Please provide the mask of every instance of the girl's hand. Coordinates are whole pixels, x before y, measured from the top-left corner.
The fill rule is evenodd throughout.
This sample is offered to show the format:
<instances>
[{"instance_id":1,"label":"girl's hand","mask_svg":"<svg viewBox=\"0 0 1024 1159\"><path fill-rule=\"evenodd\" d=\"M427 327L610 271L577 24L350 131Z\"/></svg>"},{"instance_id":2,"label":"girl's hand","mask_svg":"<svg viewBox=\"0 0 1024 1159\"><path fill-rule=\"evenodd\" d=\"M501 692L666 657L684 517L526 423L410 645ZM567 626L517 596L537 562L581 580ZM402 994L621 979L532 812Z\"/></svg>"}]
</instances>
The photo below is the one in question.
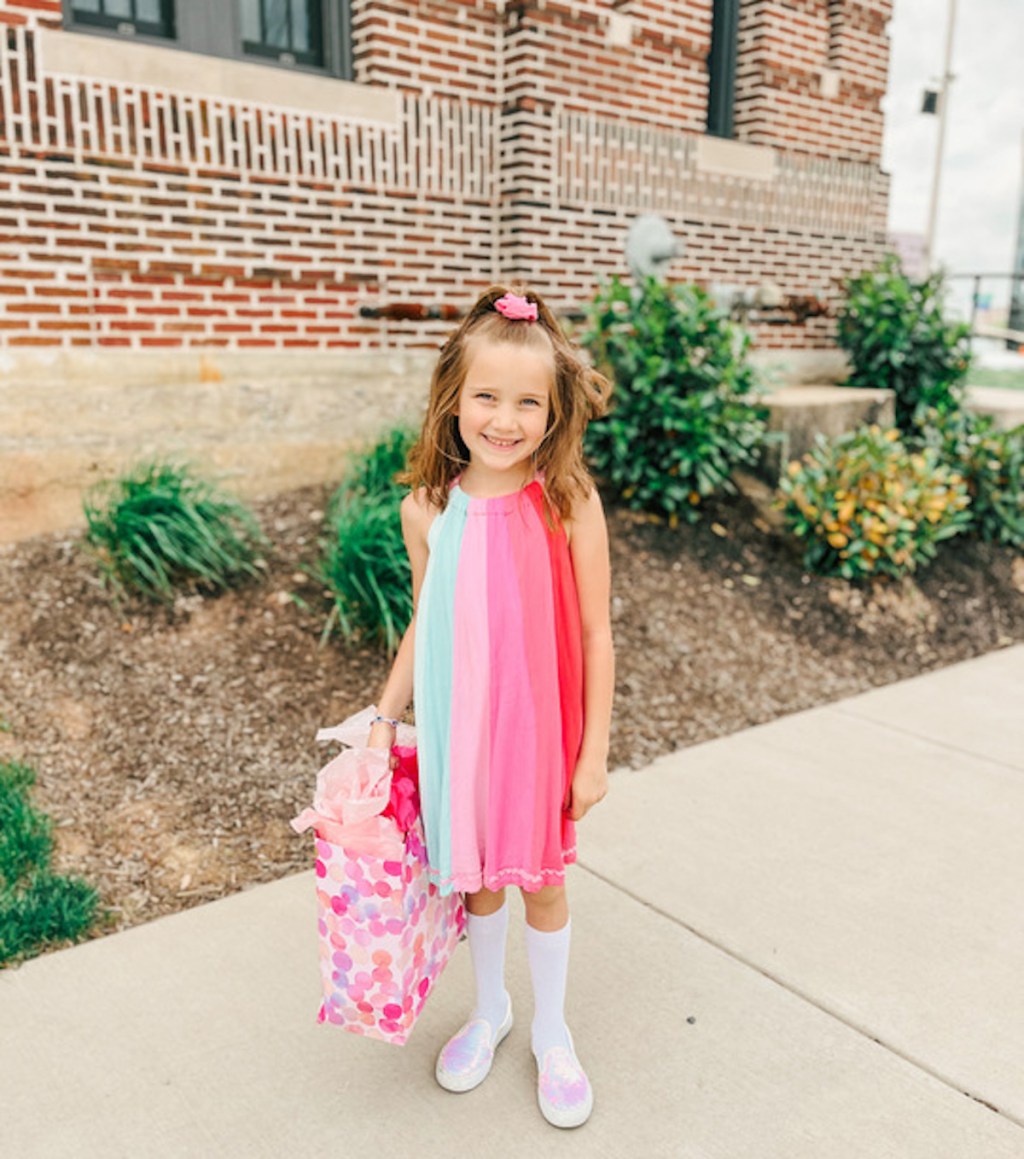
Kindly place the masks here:
<instances>
[{"instance_id":1,"label":"girl's hand","mask_svg":"<svg viewBox=\"0 0 1024 1159\"><path fill-rule=\"evenodd\" d=\"M606 795L608 786L607 761L581 758L577 764L572 780L568 811L573 822L582 819L592 806L601 801Z\"/></svg>"},{"instance_id":2,"label":"girl's hand","mask_svg":"<svg viewBox=\"0 0 1024 1159\"><path fill-rule=\"evenodd\" d=\"M395 739L395 731L389 723L381 721L374 724L371 728L367 744L367 748L377 748L390 749Z\"/></svg>"}]
</instances>

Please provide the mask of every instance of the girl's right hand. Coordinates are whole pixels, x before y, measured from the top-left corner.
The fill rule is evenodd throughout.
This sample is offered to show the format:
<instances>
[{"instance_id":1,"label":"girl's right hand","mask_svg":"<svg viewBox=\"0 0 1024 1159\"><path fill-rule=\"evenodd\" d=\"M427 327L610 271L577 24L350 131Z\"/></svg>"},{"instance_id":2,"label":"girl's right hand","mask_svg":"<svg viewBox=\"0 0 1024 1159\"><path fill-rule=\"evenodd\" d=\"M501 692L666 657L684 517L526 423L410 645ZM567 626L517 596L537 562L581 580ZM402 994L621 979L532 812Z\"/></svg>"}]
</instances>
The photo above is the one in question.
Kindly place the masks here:
<instances>
[{"instance_id":1,"label":"girl's right hand","mask_svg":"<svg viewBox=\"0 0 1024 1159\"><path fill-rule=\"evenodd\" d=\"M395 739L395 731L391 725L386 722L378 721L371 728L367 744L367 748L374 748L391 749Z\"/></svg>"}]
</instances>

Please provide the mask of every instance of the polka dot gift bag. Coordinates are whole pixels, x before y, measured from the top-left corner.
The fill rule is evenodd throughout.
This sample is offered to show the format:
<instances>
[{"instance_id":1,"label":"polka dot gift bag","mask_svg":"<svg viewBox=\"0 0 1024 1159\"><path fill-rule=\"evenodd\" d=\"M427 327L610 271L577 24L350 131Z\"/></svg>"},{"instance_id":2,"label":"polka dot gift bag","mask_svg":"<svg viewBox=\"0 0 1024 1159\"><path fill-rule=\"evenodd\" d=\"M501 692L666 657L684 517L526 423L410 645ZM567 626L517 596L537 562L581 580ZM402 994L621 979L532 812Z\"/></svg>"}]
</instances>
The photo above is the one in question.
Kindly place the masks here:
<instances>
[{"instance_id":1,"label":"polka dot gift bag","mask_svg":"<svg viewBox=\"0 0 1024 1159\"><path fill-rule=\"evenodd\" d=\"M320 731L316 739L335 739L348 746L318 773L314 804L290 822L297 833L313 828L316 839L316 881L322 996L319 1018L359 1034L404 1045L431 991L465 927L464 911L458 893L442 898L428 879L426 850L419 811L414 730L402 725L393 751L363 748L375 709L370 708L334 728Z\"/></svg>"}]
</instances>

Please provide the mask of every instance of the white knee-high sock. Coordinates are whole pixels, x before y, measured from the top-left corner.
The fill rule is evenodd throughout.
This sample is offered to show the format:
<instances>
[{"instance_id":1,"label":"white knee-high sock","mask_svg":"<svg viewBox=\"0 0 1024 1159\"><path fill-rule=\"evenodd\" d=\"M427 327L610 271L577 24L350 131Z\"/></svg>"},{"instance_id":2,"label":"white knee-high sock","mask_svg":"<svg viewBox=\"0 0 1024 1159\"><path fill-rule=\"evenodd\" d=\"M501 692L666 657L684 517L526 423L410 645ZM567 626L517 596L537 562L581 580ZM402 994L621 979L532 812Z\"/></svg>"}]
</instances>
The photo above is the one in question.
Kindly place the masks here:
<instances>
[{"instance_id":1,"label":"white knee-high sock","mask_svg":"<svg viewBox=\"0 0 1024 1159\"><path fill-rule=\"evenodd\" d=\"M477 995L473 1016L486 1018L496 1032L507 1013L508 997L504 982L505 951L509 917L509 908L506 901L499 910L489 915L480 916L467 913L467 931Z\"/></svg>"},{"instance_id":2,"label":"white knee-high sock","mask_svg":"<svg viewBox=\"0 0 1024 1159\"><path fill-rule=\"evenodd\" d=\"M539 1060L545 1051L554 1046L569 1046L568 1032L564 1018L564 1003L567 981L571 923L571 919L562 929L550 932L537 930L527 924L526 931L526 943L534 995L535 1009L532 1027L532 1050Z\"/></svg>"}]
</instances>

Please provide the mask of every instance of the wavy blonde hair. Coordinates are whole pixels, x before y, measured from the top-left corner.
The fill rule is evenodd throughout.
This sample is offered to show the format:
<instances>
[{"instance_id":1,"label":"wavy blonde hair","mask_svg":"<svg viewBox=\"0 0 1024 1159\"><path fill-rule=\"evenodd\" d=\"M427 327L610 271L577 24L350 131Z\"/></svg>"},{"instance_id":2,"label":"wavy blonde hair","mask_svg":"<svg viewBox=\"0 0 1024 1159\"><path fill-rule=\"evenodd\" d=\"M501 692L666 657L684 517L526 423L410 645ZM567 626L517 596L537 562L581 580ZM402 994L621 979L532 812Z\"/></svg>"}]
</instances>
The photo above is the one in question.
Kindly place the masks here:
<instances>
[{"instance_id":1,"label":"wavy blonde hair","mask_svg":"<svg viewBox=\"0 0 1024 1159\"><path fill-rule=\"evenodd\" d=\"M447 505L451 485L469 464L469 453L458 432L459 397L468 370L470 341L479 340L549 351L553 355L554 374L546 433L533 458L536 471L544 473L544 487L549 504L563 521L569 517L575 500L587 497L593 482L583 460L583 435L590 420L605 414L610 388L608 380L586 364L540 296L523 285L493 286L483 293L443 347L432 377L427 411L418 441L410 451L408 468L400 481L414 487L424 487L429 502L442 511ZM494 308L494 303L510 291L537 305L538 321L508 320Z\"/></svg>"}]
</instances>

